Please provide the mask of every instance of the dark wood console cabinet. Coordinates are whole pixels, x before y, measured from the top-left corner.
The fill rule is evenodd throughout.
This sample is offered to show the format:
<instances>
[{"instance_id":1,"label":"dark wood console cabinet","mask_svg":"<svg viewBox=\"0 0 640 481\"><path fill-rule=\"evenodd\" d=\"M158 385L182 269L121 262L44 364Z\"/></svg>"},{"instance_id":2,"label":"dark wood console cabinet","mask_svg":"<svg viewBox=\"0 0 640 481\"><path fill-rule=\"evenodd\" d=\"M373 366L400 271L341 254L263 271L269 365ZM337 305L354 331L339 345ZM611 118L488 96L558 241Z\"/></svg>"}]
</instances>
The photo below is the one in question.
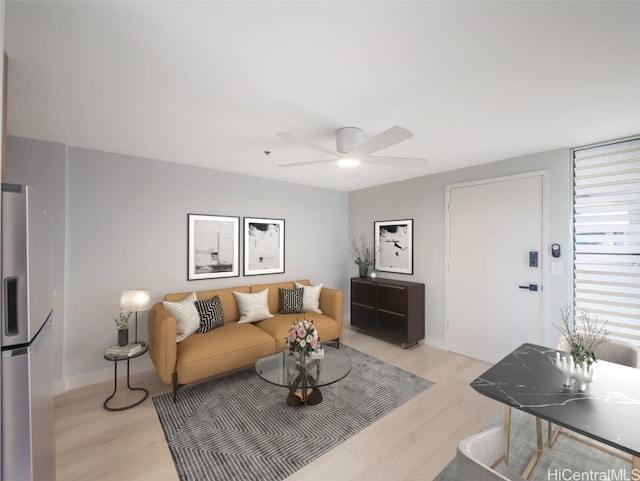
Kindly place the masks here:
<instances>
[{"instance_id":1,"label":"dark wood console cabinet","mask_svg":"<svg viewBox=\"0 0 640 481\"><path fill-rule=\"evenodd\" d=\"M404 347L414 344L425 338L425 284L381 278L367 278L353 277L351 281L351 325L355 327L401 341Z\"/></svg>"}]
</instances>

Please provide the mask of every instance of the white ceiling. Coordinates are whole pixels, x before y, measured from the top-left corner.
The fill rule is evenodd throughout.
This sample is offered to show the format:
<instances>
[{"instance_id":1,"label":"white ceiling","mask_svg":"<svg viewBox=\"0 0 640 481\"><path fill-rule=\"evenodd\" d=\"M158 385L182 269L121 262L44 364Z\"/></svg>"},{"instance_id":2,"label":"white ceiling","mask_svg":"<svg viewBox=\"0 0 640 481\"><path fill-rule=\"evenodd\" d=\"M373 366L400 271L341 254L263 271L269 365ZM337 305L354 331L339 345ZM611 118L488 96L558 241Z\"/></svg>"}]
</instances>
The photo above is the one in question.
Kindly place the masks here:
<instances>
[{"instance_id":1,"label":"white ceiling","mask_svg":"<svg viewBox=\"0 0 640 481\"><path fill-rule=\"evenodd\" d=\"M640 2L419 2L208 1L138 2L85 1L6 2L5 48L9 58L8 134L349 191L375 185L556 148L578 146L640 133ZM286 130L335 150L335 129L345 126L358 126L368 138L394 125L404 126L416 136L378 154L430 158L425 168L406 168L363 165L352 176L332 163L283 169L277 164L327 158L324 154L280 140L275 134Z\"/></svg>"}]
</instances>

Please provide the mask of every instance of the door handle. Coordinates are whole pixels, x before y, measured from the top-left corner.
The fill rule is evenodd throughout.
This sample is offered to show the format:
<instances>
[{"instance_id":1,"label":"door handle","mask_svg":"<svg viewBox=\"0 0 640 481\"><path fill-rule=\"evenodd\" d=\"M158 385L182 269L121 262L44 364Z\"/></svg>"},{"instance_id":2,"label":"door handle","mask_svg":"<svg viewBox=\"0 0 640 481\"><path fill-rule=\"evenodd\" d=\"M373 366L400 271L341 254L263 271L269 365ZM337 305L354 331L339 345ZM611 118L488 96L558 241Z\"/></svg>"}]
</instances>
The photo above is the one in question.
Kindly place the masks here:
<instances>
[{"instance_id":1,"label":"door handle","mask_svg":"<svg viewBox=\"0 0 640 481\"><path fill-rule=\"evenodd\" d=\"M528 285L520 285L519 288L522 289L526 289L532 291L538 291L538 285L536 284L530 284Z\"/></svg>"}]
</instances>

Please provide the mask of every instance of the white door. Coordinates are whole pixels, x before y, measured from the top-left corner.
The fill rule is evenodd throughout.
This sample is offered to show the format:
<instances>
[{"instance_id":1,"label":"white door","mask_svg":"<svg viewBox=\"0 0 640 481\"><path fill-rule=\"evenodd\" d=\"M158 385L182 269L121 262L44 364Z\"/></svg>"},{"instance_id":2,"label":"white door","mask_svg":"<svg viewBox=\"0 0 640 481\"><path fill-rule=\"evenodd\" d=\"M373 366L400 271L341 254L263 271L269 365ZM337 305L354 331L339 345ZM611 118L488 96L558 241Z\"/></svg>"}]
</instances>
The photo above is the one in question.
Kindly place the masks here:
<instances>
[{"instance_id":1,"label":"white door","mask_svg":"<svg viewBox=\"0 0 640 481\"><path fill-rule=\"evenodd\" d=\"M542 317L543 209L544 174L539 173L523 177L511 177L468 185L452 186L448 188L448 236L447 337L449 350L492 363L498 361L524 342L541 344L543 334ZM536 254L538 267L533 267L535 259Z\"/></svg>"}]
</instances>

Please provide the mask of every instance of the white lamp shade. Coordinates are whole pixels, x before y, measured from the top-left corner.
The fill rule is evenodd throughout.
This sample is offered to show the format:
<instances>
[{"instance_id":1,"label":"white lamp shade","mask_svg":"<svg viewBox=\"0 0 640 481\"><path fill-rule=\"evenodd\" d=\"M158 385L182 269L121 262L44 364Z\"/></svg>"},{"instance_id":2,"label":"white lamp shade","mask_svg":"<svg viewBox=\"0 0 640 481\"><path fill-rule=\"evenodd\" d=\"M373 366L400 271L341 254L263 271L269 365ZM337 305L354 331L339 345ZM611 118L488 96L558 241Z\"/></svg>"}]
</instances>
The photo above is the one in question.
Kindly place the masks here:
<instances>
[{"instance_id":1,"label":"white lamp shade","mask_svg":"<svg viewBox=\"0 0 640 481\"><path fill-rule=\"evenodd\" d=\"M123 291L120 301L120 306L122 310L130 312L148 310L151 306L149 289L131 289Z\"/></svg>"}]
</instances>

